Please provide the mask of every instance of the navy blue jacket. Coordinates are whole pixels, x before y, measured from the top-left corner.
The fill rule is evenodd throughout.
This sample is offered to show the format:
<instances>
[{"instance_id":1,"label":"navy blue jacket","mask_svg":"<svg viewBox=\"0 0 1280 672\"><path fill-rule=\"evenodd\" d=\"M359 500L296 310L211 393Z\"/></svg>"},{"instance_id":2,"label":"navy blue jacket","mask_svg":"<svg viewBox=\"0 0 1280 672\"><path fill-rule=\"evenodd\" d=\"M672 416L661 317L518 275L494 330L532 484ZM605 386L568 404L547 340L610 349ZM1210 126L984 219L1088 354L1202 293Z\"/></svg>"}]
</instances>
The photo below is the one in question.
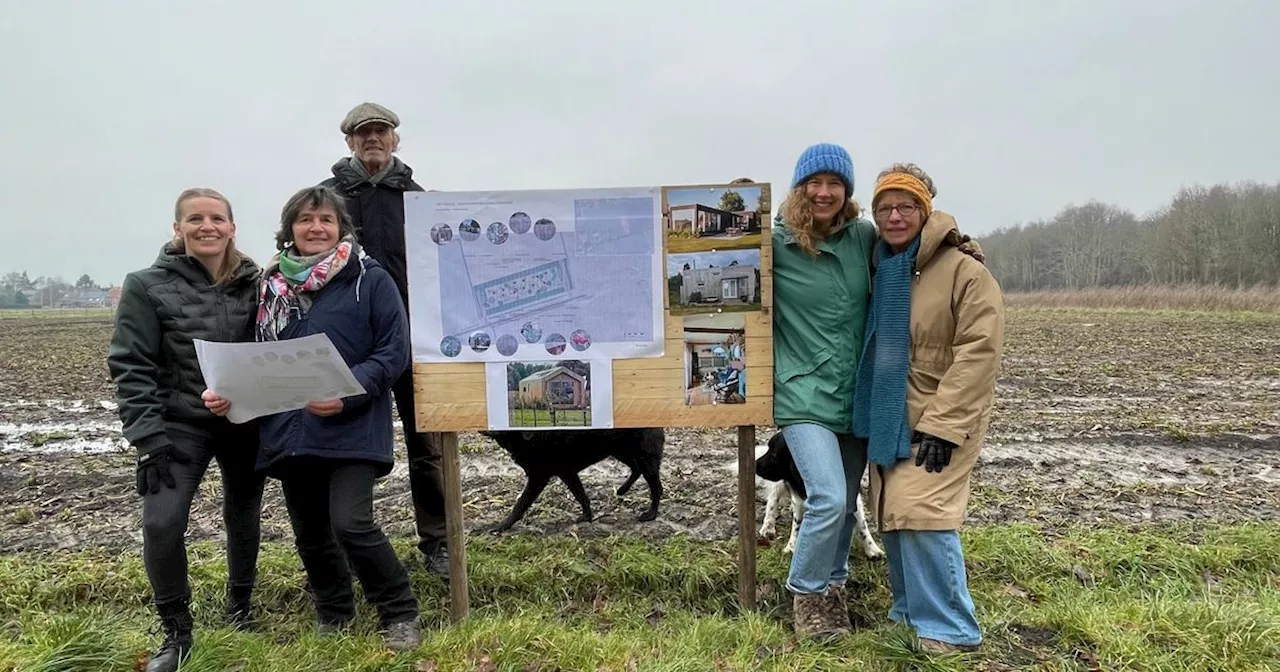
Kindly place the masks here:
<instances>
[{"instance_id":1,"label":"navy blue jacket","mask_svg":"<svg viewBox=\"0 0 1280 672\"><path fill-rule=\"evenodd\" d=\"M343 398L343 411L324 418L302 409L262 417L257 468L270 473L288 469L288 461L280 463L281 458L302 456L372 461L382 465L381 476L389 472L393 464L392 385L411 364L411 345L407 320L398 289L390 275L375 259L365 257L363 278L358 263L350 263L316 294L308 313L289 322L279 336L280 341L324 332L329 337L367 394Z\"/></svg>"}]
</instances>

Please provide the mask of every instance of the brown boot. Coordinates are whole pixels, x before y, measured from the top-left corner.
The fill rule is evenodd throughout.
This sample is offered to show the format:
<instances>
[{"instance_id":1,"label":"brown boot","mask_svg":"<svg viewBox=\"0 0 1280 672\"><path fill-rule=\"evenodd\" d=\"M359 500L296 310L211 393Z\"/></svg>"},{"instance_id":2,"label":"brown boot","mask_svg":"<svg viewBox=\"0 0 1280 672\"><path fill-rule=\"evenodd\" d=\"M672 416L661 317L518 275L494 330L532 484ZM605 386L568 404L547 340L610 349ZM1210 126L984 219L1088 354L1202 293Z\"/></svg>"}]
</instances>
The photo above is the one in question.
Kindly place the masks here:
<instances>
[{"instance_id":1,"label":"brown boot","mask_svg":"<svg viewBox=\"0 0 1280 672\"><path fill-rule=\"evenodd\" d=\"M851 632L853 628L849 615L849 610L847 600L847 592L844 584L832 584L824 594L830 614L832 624L842 631L840 634Z\"/></svg>"},{"instance_id":2,"label":"brown boot","mask_svg":"<svg viewBox=\"0 0 1280 672\"><path fill-rule=\"evenodd\" d=\"M809 638L819 641L826 641L849 632L849 628L845 627L836 619L831 605L833 601L829 591L825 593L807 594L796 594L794 598L794 615L795 631L798 637Z\"/></svg>"}]
</instances>

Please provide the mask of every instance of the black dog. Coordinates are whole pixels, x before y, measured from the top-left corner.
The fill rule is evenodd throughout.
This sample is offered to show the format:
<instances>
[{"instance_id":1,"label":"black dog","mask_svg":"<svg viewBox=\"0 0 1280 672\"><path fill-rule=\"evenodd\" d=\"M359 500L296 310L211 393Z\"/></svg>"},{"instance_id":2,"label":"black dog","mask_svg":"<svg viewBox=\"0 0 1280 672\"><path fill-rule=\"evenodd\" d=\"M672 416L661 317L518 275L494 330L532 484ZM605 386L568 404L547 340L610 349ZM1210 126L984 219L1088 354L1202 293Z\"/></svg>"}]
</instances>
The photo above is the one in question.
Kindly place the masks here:
<instances>
[{"instance_id":1,"label":"black dog","mask_svg":"<svg viewBox=\"0 0 1280 672\"><path fill-rule=\"evenodd\" d=\"M527 482L511 513L490 531L497 533L508 530L522 518L553 477L558 477L568 488L580 505L583 512L576 522L590 522L593 518L590 501L578 474L584 469L609 457L616 458L631 469L630 475L617 491L618 496L624 495L641 476L645 479L650 491L650 507L638 520L645 522L656 519L663 490L659 474L665 441L664 429L658 428L641 429L613 429L480 432L496 442L512 456L514 462L525 471Z\"/></svg>"}]
</instances>

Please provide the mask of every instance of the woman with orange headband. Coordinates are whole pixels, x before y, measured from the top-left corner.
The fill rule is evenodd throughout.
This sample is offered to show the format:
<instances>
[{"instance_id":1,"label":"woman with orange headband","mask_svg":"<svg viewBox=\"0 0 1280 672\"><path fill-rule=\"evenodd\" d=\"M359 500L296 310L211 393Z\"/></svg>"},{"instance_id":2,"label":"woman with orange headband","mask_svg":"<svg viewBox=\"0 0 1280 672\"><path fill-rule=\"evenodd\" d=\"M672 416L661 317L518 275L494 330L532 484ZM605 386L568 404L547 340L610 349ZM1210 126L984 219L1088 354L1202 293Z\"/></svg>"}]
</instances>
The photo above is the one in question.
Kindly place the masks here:
<instances>
[{"instance_id":1,"label":"woman with orange headband","mask_svg":"<svg viewBox=\"0 0 1280 672\"><path fill-rule=\"evenodd\" d=\"M982 638L969 592L958 530L965 516L972 472L989 424L1003 344L1003 299L999 285L957 227L954 217L932 207L937 192L930 177L915 164L895 164L878 176L871 204L879 235L873 294L854 393L853 434L868 439L871 506L876 513L888 560L893 603L888 618L914 628L923 649L940 652L977 648Z\"/></svg>"}]
</instances>

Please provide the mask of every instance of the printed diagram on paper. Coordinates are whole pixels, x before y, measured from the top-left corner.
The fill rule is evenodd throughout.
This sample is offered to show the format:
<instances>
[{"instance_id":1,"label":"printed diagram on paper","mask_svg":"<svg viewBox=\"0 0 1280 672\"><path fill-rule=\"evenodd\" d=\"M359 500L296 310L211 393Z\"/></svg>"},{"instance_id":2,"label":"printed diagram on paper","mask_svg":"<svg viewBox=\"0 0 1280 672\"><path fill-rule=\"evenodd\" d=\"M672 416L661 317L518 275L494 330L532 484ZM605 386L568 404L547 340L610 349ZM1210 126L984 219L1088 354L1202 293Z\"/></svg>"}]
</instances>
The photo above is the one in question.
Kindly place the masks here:
<instances>
[{"instance_id":1,"label":"printed diagram on paper","mask_svg":"<svg viewBox=\"0 0 1280 672\"><path fill-rule=\"evenodd\" d=\"M526 360L536 358L603 359L662 356L663 348L663 298L665 290L658 188L506 192L415 192L406 195L406 239L409 261L411 318L415 361L440 362Z\"/></svg>"}]
</instances>

